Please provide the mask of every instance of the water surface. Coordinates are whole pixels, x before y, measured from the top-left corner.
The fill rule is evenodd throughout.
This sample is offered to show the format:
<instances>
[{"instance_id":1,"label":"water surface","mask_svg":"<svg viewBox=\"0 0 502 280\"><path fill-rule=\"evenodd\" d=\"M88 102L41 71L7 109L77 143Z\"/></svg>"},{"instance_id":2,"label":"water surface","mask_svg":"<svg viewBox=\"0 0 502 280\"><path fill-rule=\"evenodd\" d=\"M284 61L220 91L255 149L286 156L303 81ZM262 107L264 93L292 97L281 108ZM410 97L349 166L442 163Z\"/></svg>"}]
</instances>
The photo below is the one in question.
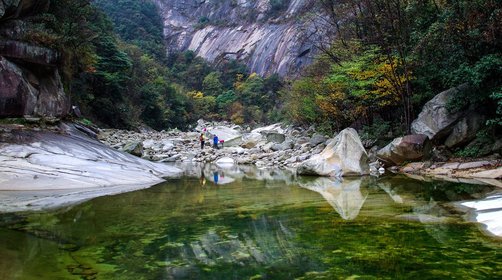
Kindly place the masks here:
<instances>
[{"instance_id":1,"label":"water surface","mask_svg":"<svg viewBox=\"0 0 502 280\"><path fill-rule=\"evenodd\" d=\"M441 182L422 182L401 177L369 178L338 181L325 178L299 178L274 172L260 175L218 170L206 170L202 177L174 179L148 189L112 196L102 197L68 208L44 212L5 214L0 216L0 279L347 279L502 279L502 248L500 240L484 235L477 224L465 222L460 213L451 207L451 202L469 199L494 191L492 187Z\"/></svg>"}]
</instances>

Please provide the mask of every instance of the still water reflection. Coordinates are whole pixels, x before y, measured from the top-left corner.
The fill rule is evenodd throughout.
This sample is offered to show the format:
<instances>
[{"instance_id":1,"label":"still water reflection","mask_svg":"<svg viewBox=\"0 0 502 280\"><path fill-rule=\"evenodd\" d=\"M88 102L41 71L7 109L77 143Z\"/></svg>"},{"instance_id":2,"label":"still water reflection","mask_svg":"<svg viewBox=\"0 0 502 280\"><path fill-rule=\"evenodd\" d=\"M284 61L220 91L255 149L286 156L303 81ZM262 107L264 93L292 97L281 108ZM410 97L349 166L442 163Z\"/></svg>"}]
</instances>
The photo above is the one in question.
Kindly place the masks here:
<instances>
[{"instance_id":1,"label":"still water reflection","mask_svg":"<svg viewBox=\"0 0 502 280\"><path fill-rule=\"evenodd\" d=\"M451 210L450 202L468 199L494 191L492 187L441 182L422 182L401 177L372 178L337 180L326 178L298 178L286 171L239 168L219 168L208 166L204 168L188 168L186 177L169 181L149 189L113 196L101 197L73 207L47 212L7 214L0 216L0 279L344 279L348 277L371 279L429 279L448 278L471 279L502 279L502 247L499 240L482 235L477 225L464 222L459 213Z\"/></svg>"}]
</instances>

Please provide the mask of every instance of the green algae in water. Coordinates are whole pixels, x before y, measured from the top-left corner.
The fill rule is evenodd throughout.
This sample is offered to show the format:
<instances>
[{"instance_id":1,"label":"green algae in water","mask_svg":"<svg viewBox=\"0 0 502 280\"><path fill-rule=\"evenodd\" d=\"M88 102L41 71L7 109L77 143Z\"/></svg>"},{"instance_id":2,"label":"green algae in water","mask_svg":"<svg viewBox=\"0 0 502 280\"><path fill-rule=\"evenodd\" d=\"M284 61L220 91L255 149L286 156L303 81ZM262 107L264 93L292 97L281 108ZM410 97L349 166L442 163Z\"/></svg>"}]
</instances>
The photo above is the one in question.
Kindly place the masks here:
<instances>
[{"instance_id":1,"label":"green algae in water","mask_svg":"<svg viewBox=\"0 0 502 280\"><path fill-rule=\"evenodd\" d=\"M473 193L487 192L486 187L443 183L425 183L401 178L355 181L347 180L344 186L326 187L324 179L301 179L298 185L272 181L244 180L221 186L211 184L201 187L196 179L184 178L170 181L149 189L113 196L103 197L66 209L50 212L17 214L15 219L7 219L5 214L0 231L0 279L7 279L418 279L498 279L502 278L502 247L499 241L481 234L478 227L446 212L439 204L443 202L468 198ZM419 223L418 215L430 217L446 215L448 219L435 219L427 223Z\"/></svg>"}]
</instances>

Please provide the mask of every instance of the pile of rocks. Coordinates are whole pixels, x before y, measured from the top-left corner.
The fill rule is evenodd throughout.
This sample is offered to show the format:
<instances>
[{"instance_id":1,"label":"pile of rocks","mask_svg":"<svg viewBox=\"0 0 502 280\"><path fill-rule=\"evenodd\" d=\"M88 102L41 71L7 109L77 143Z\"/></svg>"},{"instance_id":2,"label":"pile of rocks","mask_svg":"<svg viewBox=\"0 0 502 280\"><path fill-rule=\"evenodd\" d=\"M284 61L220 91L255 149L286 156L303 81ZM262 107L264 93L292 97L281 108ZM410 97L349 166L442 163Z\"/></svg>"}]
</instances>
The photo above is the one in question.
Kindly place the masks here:
<instances>
[{"instance_id":1,"label":"pile of rocks","mask_svg":"<svg viewBox=\"0 0 502 280\"><path fill-rule=\"evenodd\" d=\"M156 132L145 132L141 133L114 129L103 129L98 136L102 142L112 147L141 157L148 160L164 162L216 162L221 159L231 158L235 164L253 164L258 166L295 167L312 156L324 150L330 137L315 132L311 129L304 129L278 124L257 128L253 130L226 123L205 122L200 120L193 132L182 132L177 130ZM212 147L212 135L216 135L225 142L220 144L219 149ZM199 138L201 133L205 134L206 142L205 148L201 150Z\"/></svg>"}]
</instances>

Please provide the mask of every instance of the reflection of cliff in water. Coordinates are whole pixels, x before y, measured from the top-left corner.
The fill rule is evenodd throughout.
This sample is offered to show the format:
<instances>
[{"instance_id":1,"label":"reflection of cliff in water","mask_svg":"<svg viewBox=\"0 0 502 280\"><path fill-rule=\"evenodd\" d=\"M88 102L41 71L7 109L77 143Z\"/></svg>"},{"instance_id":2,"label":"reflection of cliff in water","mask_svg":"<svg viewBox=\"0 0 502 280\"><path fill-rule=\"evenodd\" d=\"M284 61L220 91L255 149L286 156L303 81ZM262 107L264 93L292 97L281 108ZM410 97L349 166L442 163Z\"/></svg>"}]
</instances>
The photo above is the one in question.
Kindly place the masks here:
<instances>
[{"instance_id":1,"label":"reflection of cliff in water","mask_svg":"<svg viewBox=\"0 0 502 280\"><path fill-rule=\"evenodd\" d=\"M361 186L363 183L367 184L368 180L359 179L346 179L328 178L322 177L324 178L318 178L313 181L304 183L299 183L301 187L317 192L322 195L325 200L336 210L343 219L348 220L352 220L357 217L368 195L367 191L363 190L364 195L361 190Z\"/></svg>"},{"instance_id":2,"label":"reflection of cliff in water","mask_svg":"<svg viewBox=\"0 0 502 280\"><path fill-rule=\"evenodd\" d=\"M295 236L294 232L290 229L280 220L263 215L259 219L251 221L246 229L239 231L232 231L224 227L217 227L209 229L207 232L197 237L193 241L178 244L176 249L169 252L169 258L165 260L167 264L166 271L168 279L173 279L181 277L184 275L198 275L202 273L199 266L201 264L213 267L224 265L249 266L260 266L277 263L282 263L285 265L298 265L302 262L301 256L305 254L294 240Z\"/></svg>"}]
</instances>

